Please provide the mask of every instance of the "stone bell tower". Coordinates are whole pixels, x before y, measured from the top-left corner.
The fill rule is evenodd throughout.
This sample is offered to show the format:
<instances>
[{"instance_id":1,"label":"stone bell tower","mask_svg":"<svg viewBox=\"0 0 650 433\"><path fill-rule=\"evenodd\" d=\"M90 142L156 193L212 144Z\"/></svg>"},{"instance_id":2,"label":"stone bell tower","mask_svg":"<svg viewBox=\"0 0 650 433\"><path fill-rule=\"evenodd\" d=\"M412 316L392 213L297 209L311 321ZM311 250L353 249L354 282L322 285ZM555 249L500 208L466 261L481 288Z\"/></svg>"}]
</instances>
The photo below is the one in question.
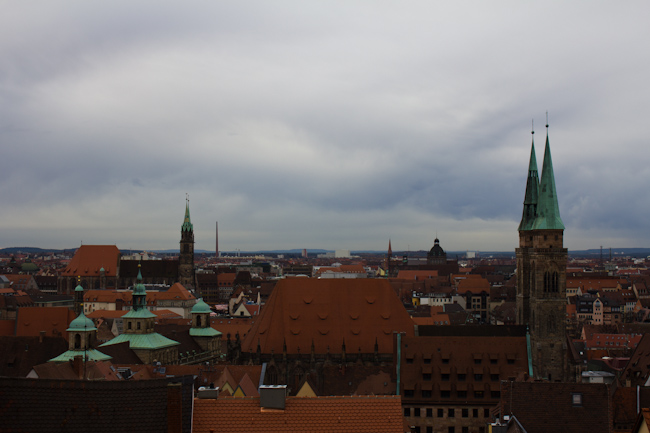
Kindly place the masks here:
<instances>
[{"instance_id":1,"label":"stone bell tower","mask_svg":"<svg viewBox=\"0 0 650 433\"><path fill-rule=\"evenodd\" d=\"M531 355L534 378L564 381L568 379L568 367L566 353L566 282L567 250L563 245L564 226L560 217L548 135L548 125L541 179L538 183L538 175L534 144L532 145L522 219L518 229L519 233L519 246L516 250L517 268L517 319L519 324L528 325L531 341Z\"/></svg>"}]
</instances>

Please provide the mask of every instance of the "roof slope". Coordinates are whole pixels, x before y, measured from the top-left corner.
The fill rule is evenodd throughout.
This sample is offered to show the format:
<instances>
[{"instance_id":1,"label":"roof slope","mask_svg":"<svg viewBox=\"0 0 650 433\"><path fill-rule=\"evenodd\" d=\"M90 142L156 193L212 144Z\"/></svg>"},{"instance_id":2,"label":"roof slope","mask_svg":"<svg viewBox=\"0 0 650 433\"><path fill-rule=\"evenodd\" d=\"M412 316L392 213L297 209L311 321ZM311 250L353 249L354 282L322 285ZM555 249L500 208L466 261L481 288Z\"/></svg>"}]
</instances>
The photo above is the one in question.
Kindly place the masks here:
<instances>
[{"instance_id":1,"label":"roof slope","mask_svg":"<svg viewBox=\"0 0 650 433\"><path fill-rule=\"evenodd\" d=\"M66 268L61 275L65 277L88 276L100 276L100 269L103 267L105 271L105 276L114 278L117 274L117 269L119 264L120 252L118 248L114 245L82 245L77 251Z\"/></svg>"},{"instance_id":2,"label":"roof slope","mask_svg":"<svg viewBox=\"0 0 650 433\"><path fill-rule=\"evenodd\" d=\"M400 397L395 396L365 397L287 397L284 411L260 409L260 399L256 397L207 399L195 399L193 433L208 433L212 431L226 431L231 433L244 432L282 432L299 431L336 433L341 432L391 432L400 433L404 431L404 427Z\"/></svg>"},{"instance_id":3,"label":"roof slope","mask_svg":"<svg viewBox=\"0 0 650 433\"><path fill-rule=\"evenodd\" d=\"M68 335L66 331L70 323L74 320L76 316L72 310L67 307L24 307L19 309L16 322L16 336L40 336L40 332L44 331L46 336L62 336L67 339Z\"/></svg>"},{"instance_id":4,"label":"roof slope","mask_svg":"<svg viewBox=\"0 0 650 433\"><path fill-rule=\"evenodd\" d=\"M257 351L258 340L263 353L282 353L285 340L288 353L309 353L313 344L315 353L324 354L328 352L339 353L344 342L348 353L373 353L377 341L379 353L393 353L392 333L404 331L408 337L414 335L414 324L389 283L385 280L369 279L283 279L276 286L267 303L242 344L242 352Z\"/></svg>"},{"instance_id":5,"label":"roof slope","mask_svg":"<svg viewBox=\"0 0 650 433\"><path fill-rule=\"evenodd\" d=\"M610 418L611 402L608 385L603 384L555 383L531 382L507 382L502 382L501 405L504 414L511 414L515 416L528 433L560 431L583 432L587 433L610 432L612 427ZM580 395L582 400L580 405L573 403L573 395Z\"/></svg>"}]
</instances>

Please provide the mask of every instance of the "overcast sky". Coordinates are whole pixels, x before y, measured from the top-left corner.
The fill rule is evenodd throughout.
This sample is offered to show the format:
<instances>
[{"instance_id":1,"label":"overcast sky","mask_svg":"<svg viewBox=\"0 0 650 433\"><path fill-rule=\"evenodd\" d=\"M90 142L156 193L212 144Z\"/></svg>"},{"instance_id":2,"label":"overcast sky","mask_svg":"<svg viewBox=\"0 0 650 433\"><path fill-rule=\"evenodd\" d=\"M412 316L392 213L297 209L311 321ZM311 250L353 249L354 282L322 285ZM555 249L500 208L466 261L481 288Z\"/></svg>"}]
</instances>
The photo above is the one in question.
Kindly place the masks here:
<instances>
[{"instance_id":1,"label":"overcast sky","mask_svg":"<svg viewBox=\"0 0 650 433\"><path fill-rule=\"evenodd\" d=\"M567 248L650 247L650 167L648 129L650 90L650 2L570 2L226 1L155 1L3 1L0 21L0 247L74 248L80 244L114 244L121 248L177 249L188 192L197 249L215 249L215 221L219 222L220 250L289 248L386 249L390 237L394 250L430 249L437 234L444 249L453 250L513 250L517 244L531 142L531 119L535 120L537 159L541 171L545 137L545 112L549 110L549 135Z\"/></svg>"}]
</instances>

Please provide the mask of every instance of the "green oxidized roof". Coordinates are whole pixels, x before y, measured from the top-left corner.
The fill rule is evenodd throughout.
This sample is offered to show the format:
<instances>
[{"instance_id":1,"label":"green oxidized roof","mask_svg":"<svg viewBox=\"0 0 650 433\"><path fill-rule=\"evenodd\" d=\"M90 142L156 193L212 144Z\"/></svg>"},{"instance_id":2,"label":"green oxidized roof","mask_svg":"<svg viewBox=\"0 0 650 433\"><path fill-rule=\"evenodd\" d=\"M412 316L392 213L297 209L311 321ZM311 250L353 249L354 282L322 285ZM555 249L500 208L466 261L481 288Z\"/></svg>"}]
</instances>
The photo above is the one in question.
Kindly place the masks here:
<instances>
[{"instance_id":1,"label":"green oxidized roof","mask_svg":"<svg viewBox=\"0 0 650 433\"><path fill-rule=\"evenodd\" d=\"M182 227L182 231L193 231L193 226L190 219L189 204L190 203L186 203L186 208L184 220Z\"/></svg>"},{"instance_id":2,"label":"green oxidized roof","mask_svg":"<svg viewBox=\"0 0 650 433\"><path fill-rule=\"evenodd\" d=\"M191 313L211 313L211 310L208 304L204 302L202 298L200 298L197 302L193 307L191 311Z\"/></svg>"},{"instance_id":3,"label":"green oxidized roof","mask_svg":"<svg viewBox=\"0 0 650 433\"><path fill-rule=\"evenodd\" d=\"M97 329L95 326L93 321L85 316L83 312L81 312L78 317L71 321L69 327L66 331L92 331Z\"/></svg>"},{"instance_id":4,"label":"green oxidized roof","mask_svg":"<svg viewBox=\"0 0 650 433\"><path fill-rule=\"evenodd\" d=\"M145 296L146 298L146 290L144 285L142 282L143 280L142 275L140 269L140 265L138 265L138 269L137 282L134 288L133 295L136 296L140 295L141 296Z\"/></svg>"},{"instance_id":5,"label":"green oxidized roof","mask_svg":"<svg viewBox=\"0 0 650 433\"><path fill-rule=\"evenodd\" d=\"M519 231L528 230L532 230L537 214L539 179L535 153L534 140L531 146L531 151L529 165L525 196L522 218L518 229Z\"/></svg>"},{"instance_id":6,"label":"green oxidized roof","mask_svg":"<svg viewBox=\"0 0 650 433\"><path fill-rule=\"evenodd\" d=\"M49 360L49 362L68 362L72 360L77 356L85 356L87 361L104 361L112 359L112 357L101 352L95 349L89 349L87 350L69 350L58 356Z\"/></svg>"},{"instance_id":7,"label":"green oxidized roof","mask_svg":"<svg viewBox=\"0 0 650 433\"><path fill-rule=\"evenodd\" d=\"M189 332L191 337L209 337L220 336L223 334L222 333L211 327L206 327L208 328L191 328Z\"/></svg>"},{"instance_id":8,"label":"green oxidized roof","mask_svg":"<svg viewBox=\"0 0 650 433\"><path fill-rule=\"evenodd\" d=\"M81 285L77 285L75 288L75 292L83 292L84 290L82 286Z\"/></svg>"},{"instance_id":9,"label":"green oxidized roof","mask_svg":"<svg viewBox=\"0 0 650 433\"><path fill-rule=\"evenodd\" d=\"M99 347L128 342L131 349L159 349L179 345L180 343L165 337L157 333L152 333L148 334L121 334L105 343Z\"/></svg>"},{"instance_id":10,"label":"green oxidized roof","mask_svg":"<svg viewBox=\"0 0 650 433\"><path fill-rule=\"evenodd\" d=\"M538 230L544 229L549 230L564 230L564 225L560 217L559 208L555 184L553 168L548 134L547 134L544 158L543 163L542 173L539 190L539 194L537 210L537 217L533 229Z\"/></svg>"},{"instance_id":11,"label":"green oxidized roof","mask_svg":"<svg viewBox=\"0 0 650 433\"><path fill-rule=\"evenodd\" d=\"M151 312L148 308L142 308L138 309L132 309L127 312L122 318L132 318L143 319L156 317L156 315Z\"/></svg>"}]
</instances>

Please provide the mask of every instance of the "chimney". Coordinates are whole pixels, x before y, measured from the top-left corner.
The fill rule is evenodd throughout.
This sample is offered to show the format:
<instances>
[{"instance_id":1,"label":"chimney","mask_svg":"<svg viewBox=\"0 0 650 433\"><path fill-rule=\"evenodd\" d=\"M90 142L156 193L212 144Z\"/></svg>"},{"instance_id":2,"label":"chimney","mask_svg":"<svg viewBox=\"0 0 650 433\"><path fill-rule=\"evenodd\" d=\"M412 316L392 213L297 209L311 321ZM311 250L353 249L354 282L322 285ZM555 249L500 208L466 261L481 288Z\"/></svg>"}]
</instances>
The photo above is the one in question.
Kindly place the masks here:
<instances>
[{"instance_id":1,"label":"chimney","mask_svg":"<svg viewBox=\"0 0 650 433\"><path fill-rule=\"evenodd\" d=\"M199 387L198 391L197 396L200 399L217 399L219 394L219 387Z\"/></svg>"},{"instance_id":2,"label":"chimney","mask_svg":"<svg viewBox=\"0 0 650 433\"><path fill-rule=\"evenodd\" d=\"M259 387L260 401L260 405L262 409L276 409L283 410L285 409L286 391L287 385L263 385Z\"/></svg>"},{"instance_id":3,"label":"chimney","mask_svg":"<svg viewBox=\"0 0 650 433\"><path fill-rule=\"evenodd\" d=\"M84 367L83 356L81 355L75 355L72 361L72 367L75 374L77 375L78 379L84 379Z\"/></svg>"},{"instance_id":4,"label":"chimney","mask_svg":"<svg viewBox=\"0 0 650 433\"><path fill-rule=\"evenodd\" d=\"M168 426L167 433L183 433L182 424L183 419L182 414L182 383L169 383L167 386L167 422Z\"/></svg>"}]
</instances>

